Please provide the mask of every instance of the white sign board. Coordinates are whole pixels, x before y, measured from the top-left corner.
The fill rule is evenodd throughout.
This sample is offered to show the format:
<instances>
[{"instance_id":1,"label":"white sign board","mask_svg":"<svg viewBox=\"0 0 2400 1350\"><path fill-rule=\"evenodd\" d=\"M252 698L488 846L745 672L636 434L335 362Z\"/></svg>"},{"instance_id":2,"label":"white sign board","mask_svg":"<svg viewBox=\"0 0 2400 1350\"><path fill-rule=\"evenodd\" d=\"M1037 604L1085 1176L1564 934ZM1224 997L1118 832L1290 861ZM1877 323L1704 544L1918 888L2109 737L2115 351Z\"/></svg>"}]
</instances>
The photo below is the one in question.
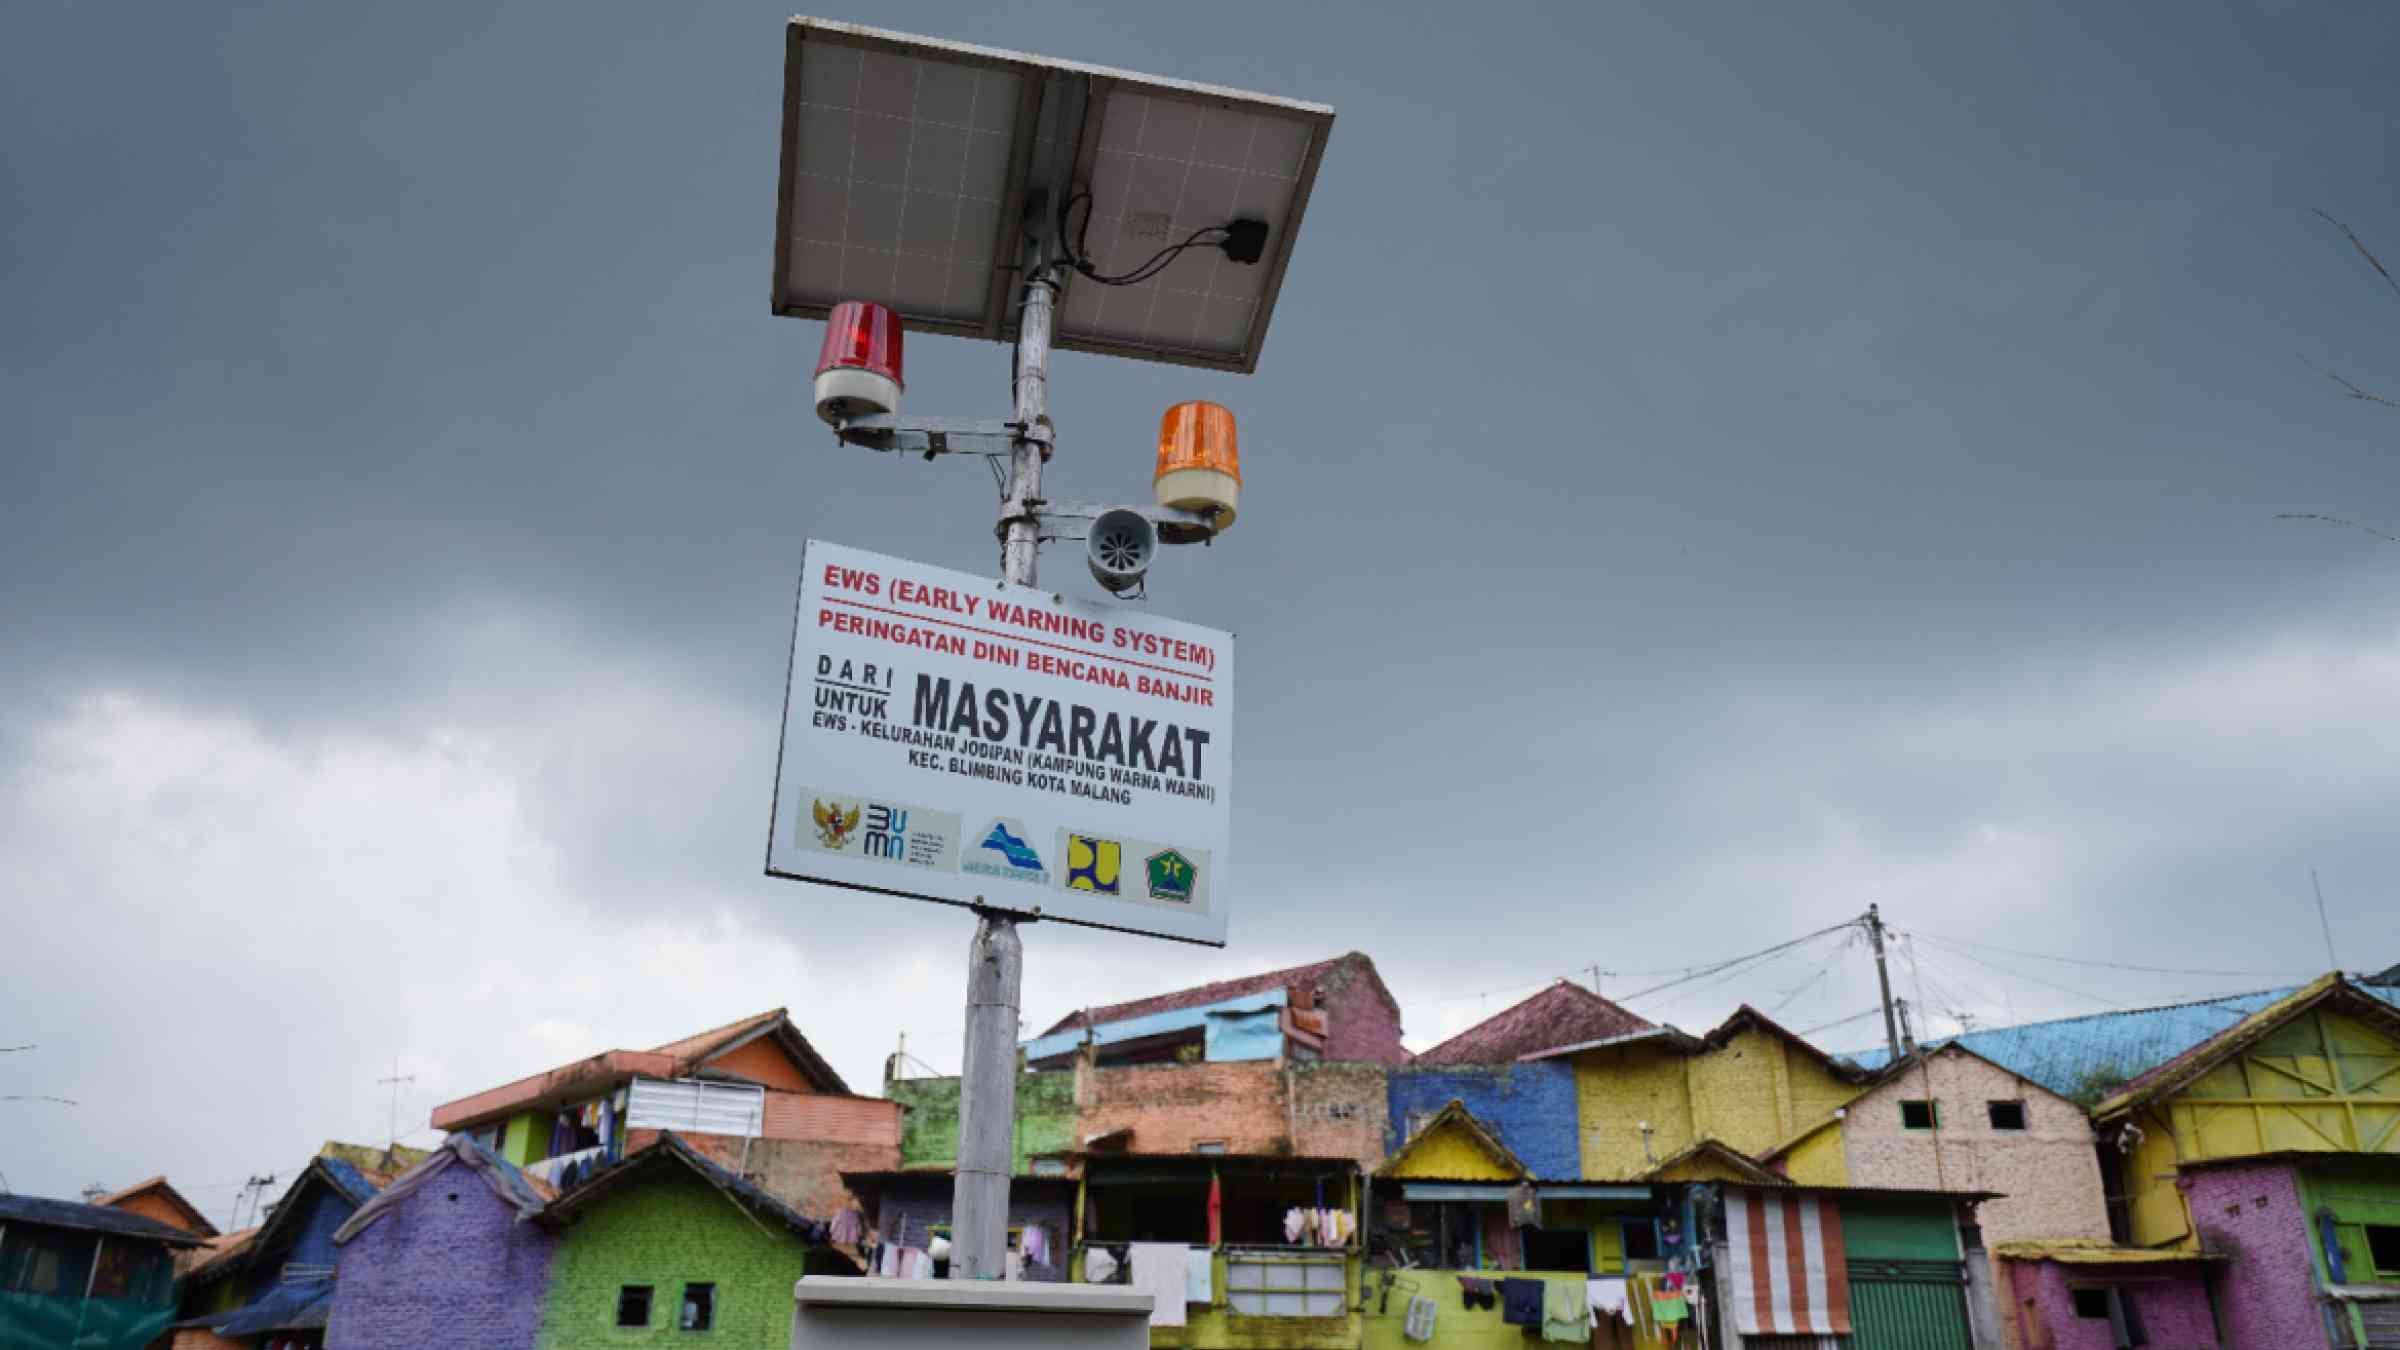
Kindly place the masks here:
<instances>
[{"instance_id":1,"label":"white sign board","mask_svg":"<svg viewBox=\"0 0 2400 1350\"><path fill-rule=\"evenodd\" d=\"M1161 617L811 540L804 553L767 866L771 875L1221 946L1228 926L1233 637Z\"/></svg>"}]
</instances>

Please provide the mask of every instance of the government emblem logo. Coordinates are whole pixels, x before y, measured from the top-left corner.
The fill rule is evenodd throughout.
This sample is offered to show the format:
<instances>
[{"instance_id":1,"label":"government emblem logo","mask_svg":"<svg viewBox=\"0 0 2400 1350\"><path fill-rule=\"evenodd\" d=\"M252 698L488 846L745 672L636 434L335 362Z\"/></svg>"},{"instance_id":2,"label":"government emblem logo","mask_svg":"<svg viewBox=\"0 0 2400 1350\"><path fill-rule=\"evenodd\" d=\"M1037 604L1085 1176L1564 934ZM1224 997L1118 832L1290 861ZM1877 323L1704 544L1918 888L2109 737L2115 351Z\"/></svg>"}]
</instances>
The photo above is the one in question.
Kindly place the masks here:
<instances>
[{"instance_id":1,"label":"government emblem logo","mask_svg":"<svg viewBox=\"0 0 2400 1350\"><path fill-rule=\"evenodd\" d=\"M1149 856L1146 861L1146 876L1149 895L1154 899L1183 903L1190 903L1196 883L1197 868L1180 852L1171 849Z\"/></svg>"},{"instance_id":2,"label":"government emblem logo","mask_svg":"<svg viewBox=\"0 0 2400 1350\"><path fill-rule=\"evenodd\" d=\"M1067 889L1114 896L1120 894L1121 846L1117 841L1069 833L1067 837L1067 872L1065 885Z\"/></svg>"},{"instance_id":3,"label":"government emblem logo","mask_svg":"<svg viewBox=\"0 0 2400 1350\"><path fill-rule=\"evenodd\" d=\"M961 870L969 873L1046 886L1051 884L1052 876L1039 853L1029 841L1031 833L1021 822L1006 818L994 819L969 858L961 861Z\"/></svg>"},{"instance_id":4,"label":"government emblem logo","mask_svg":"<svg viewBox=\"0 0 2400 1350\"><path fill-rule=\"evenodd\" d=\"M838 801L830 807L820 800L812 799L812 816L819 841L825 849L835 850L841 849L861 822L861 809L853 805L846 813Z\"/></svg>"}]
</instances>

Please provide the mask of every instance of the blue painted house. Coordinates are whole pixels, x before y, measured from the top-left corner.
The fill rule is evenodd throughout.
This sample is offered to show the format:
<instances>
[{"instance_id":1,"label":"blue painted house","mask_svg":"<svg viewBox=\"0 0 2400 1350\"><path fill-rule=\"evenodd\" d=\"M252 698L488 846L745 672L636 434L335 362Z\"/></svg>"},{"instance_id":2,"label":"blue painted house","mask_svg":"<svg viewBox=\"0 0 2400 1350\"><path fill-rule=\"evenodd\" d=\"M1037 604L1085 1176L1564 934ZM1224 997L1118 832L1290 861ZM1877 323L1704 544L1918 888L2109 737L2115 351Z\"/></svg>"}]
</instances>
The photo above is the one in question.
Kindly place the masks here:
<instances>
[{"instance_id":1,"label":"blue painted house","mask_svg":"<svg viewBox=\"0 0 2400 1350\"><path fill-rule=\"evenodd\" d=\"M314 1350L321 1346L334 1292L337 1260L336 1232L380 1189L380 1182L344 1158L314 1157L247 1244L244 1254L202 1289L186 1290L187 1308L196 1303L205 1309L176 1323L179 1329L201 1331L239 1345Z\"/></svg>"},{"instance_id":2,"label":"blue painted house","mask_svg":"<svg viewBox=\"0 0 2400 1350\"><path fill-rule=\"evenodd\" d=\"M174 1318L174 1254L204 1245L205 1239L141 1215L103 1206L0 1193L0 1347L71 1346L78 1350L141 1350Z\"/></svg>"}]
</instances>

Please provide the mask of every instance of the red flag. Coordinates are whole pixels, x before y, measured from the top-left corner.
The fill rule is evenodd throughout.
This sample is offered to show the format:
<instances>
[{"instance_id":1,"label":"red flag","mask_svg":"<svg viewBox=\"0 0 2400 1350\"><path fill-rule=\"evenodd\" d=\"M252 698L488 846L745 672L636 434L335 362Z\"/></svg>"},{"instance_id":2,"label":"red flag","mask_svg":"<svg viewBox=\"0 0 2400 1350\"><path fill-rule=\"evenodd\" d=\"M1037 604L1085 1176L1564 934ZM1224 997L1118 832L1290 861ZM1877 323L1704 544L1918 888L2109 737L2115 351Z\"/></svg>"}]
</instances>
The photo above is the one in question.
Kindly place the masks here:
<instances>
[{"instance_id":1,"label":"red flag","mask_svg":"<svg viewBox=\"0 0 2400 1350\"><path fill-rule=\"evenodd\" d=\"M1212 1247L1222 1245L1222 1204L1221 1181L1217 1176L1212 1175L1207 1205L1208 1213L1208 1240Z\"/></svg>"}]
</instances>

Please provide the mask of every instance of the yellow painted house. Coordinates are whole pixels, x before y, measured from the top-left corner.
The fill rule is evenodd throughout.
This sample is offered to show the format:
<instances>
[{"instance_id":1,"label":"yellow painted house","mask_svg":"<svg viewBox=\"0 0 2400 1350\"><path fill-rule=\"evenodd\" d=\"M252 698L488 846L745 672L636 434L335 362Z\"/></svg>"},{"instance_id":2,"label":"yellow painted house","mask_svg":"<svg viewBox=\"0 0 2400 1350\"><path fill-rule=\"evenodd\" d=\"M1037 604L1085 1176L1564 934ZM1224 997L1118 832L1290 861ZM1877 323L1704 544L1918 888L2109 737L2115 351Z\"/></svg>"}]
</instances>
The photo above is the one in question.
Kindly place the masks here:
<instances>
[{"instance_id":1,"label":"yellow painted house","mask_svg":"<svg viewBox=\"0 0 2400 1350\"><path fill-rule=\"evenodd\" d=\"M2330 974L2241 1020L2234 1027L2141 1076L2093 1111L2107 1152L2118 1153L2133 1245L2198 1249L2200 1241L2181 1178L2189 1168L2236 1159L2315 1154L2369 1155L2400 1165L2400 1010Z\"/></svg>"},{"instance_id":2,"label":"yellow painted house","mask_svg":"<svg viewBox=\"0 0 2400 1350\"><path fill-rule=\"evenodd\" d=\"M1541 1058L1568 1057L1576 1070L1582 1175L1596 1179L1650 1177L1672 1162L1679 1167L1709 1166L1686 1156L1705 1143L1721 1146L1711 1157L1722 1170L1725 1151L1751 1162L1819 1123L1856 1094L1867 1075L1824 1053L1745 1004L1715 1029L1697 1037L1664 1025L1544 1052ZM1846 1185L1838 1131L1831 1131L1831 1145L1806 1144L1792 1153L1791 1179L1812 1185ZM1738 1175L1691 1176L1670 1179L1752 1180Z\"/></svg>"}]
</instances>

